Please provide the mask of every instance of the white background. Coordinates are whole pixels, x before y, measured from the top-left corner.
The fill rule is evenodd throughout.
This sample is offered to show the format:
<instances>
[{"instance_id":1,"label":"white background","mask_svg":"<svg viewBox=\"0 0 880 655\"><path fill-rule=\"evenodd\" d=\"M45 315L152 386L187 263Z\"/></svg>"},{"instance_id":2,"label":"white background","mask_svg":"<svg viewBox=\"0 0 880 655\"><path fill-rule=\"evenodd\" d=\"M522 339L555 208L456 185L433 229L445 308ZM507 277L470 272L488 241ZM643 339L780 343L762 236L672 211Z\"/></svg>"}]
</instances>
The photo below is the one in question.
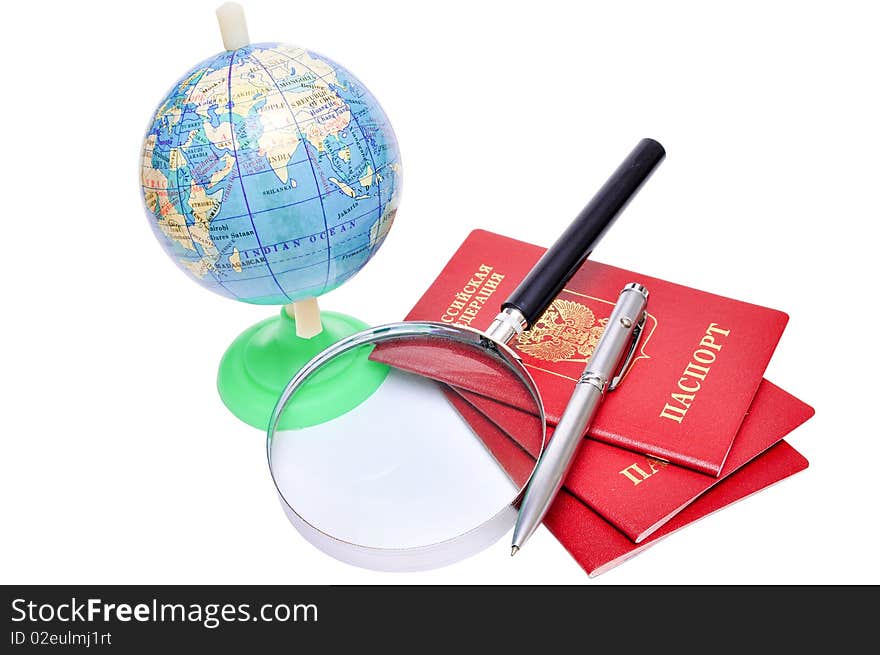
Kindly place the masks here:
<instances>
[{"instance_id":1,"label":"white background","mask_svg":"<svg viewBox=\"0 0 880 655\"><path fill-rule=\"evenodd\" d=\"M267 471L263 435L229 415L215 391L216 368L223 350L241 330L277 311L224 300L193 284L167 259L151 234L139 198L137 158L148 117L167 89L187 68L222 48L211 2L152 1L140 3L18 3L5 10L0 162L3 183L0 223L2 450L0 457L0 581L7 583L877 583L878 487L877 183L880 172L877 15L870 3L740 2L735 5L694 2L352 2L346 1L246 2L251 38L298 43L342 62L369 86L393 121L404 158L405 181L400 212L383 250L353 280L322 299L322 305L375 323L401 319L472 227L482 227L548 246L640 137L651 136L665 144L669 157L593 255L599 261L785 311L792 316L766 377L816 407L817 415L789 439L812 462L809 470L670 537L592 582L544 528L514 561L504 543L457 565L420 574L382 574L339 564L307 544L284 518Z\"/></svg>"}]
</instances>

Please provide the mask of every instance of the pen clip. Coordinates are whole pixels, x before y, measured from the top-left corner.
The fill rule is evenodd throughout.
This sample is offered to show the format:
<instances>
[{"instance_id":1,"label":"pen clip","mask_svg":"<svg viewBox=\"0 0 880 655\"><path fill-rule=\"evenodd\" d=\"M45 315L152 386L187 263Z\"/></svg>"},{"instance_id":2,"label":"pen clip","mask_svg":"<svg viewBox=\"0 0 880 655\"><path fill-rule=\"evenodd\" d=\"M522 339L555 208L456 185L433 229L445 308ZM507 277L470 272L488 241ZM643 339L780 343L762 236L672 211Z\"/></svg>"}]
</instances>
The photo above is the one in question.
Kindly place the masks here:
<instances>
[{"instance_id":1,"label":"pen clip","mask_svg":"<svg viewBox=\"0 0 880 655\"><path fill-rule=\"evenodd\" d=\"M634 357L643 332L647 317L647 311L643 311L641 318L635 327L633 331L632 337L629 349L625 358L620 366L616 376L608 383L607 391L612 391L616 389L622 381Z\"/></svg>"}]
</instances>

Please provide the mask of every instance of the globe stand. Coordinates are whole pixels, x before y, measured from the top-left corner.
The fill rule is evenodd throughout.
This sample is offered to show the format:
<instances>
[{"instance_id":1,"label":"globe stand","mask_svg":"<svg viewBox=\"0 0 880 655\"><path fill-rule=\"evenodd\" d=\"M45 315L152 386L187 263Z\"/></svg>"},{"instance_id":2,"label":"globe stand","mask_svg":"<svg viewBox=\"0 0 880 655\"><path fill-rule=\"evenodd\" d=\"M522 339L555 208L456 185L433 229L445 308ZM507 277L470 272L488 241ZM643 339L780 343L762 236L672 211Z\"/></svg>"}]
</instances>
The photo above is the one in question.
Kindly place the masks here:
<instances>
[{"instance_id":1,"label":"globe stand","mask_svg":"<svg viewBox=\"0 0 880 655\"><path fill-rule=\"evenodd\" d=\"M228 348L220 363L217 382L219 394L226 407L237 417L251 426L265 430L278 399L290 380L309 360L336 341L368 327L360 320L335 312L318 312L315 304L313 316L320 316L320 332L308 338L297 335L297 322L288 307L282 308L279 316L264 320L241 333ZM279 424L284 429L299 428L326 422L351 410L371 395L381 385L389 370L388 366L369 360L369 349L359 348L339 358L340 365L307 381L291 401L290 408L285 411Z\"/></svg>"}]
</instances>

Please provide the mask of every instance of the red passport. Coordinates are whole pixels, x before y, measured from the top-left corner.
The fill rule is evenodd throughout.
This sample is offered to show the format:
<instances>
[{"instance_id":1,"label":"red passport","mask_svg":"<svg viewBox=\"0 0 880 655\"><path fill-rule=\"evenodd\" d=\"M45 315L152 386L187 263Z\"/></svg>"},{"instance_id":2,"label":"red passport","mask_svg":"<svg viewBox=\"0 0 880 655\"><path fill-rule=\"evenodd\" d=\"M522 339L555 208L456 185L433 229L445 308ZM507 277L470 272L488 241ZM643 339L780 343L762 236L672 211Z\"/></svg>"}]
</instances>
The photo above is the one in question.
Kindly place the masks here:
<instances>
[{"instance_id":1,"label":"red passport","mask_svg":"<svg viewBox=\"0 0 880 655\"><path fill-rule=\"evenodd\" d=\"M637 280L649 289L648 320L635 360L620 387L606 398L588 434L595 439L716 476L721 472L731 446L789 317L782 312L726 298L588 260L533 327L511 345L520 355L540 388L549 424L557 423L572 390L601 334L614 303L624 285ZM472 232L406 318L444 322L486 330L506 298L545 252L543 248L490 232L479 230ZM459 371L453 380L437 366L434 356L419 356L415 349L378 347L372 356L400 368L418 372L519 407L526 407L516 396L506 396L501 386L489 390L468 382L468 371Z\"/></svg>"},{"instance_id":2,"label":"red passport","mask_svg":"<svg viewBox=\"0 0 880 655\"><path fill-rule=\"evenodd\" d=\"M709 489L775 444L815 414L813 408L768 381L763 379L719 477L710 476L587 438L580 448L565 482L567 490L637 543L645 539ZM467 402L497 426L534 458L541 447L535 438L540 429L537 418L522 411L471 392L456 390ZM454 402L460 413L462 409L460 403ZM548 437L552 435L552 429L548 429Z\"/></svg>"},{"instance_id":3,"label":"red passport","mask_svg":"<svg viewBox=\"0 0 880 655\"><path fill-rule=\"evenodd\" d=\"M561 490L544 521L548 528L591 577L601 574L643 551L658 541L691 523L807 468L808 461L786 442L781 441L731 475L720 481L640 544L636 544L566 489ZM483 415L450 390L447 395L495 457L518 484L524 484L535 462L530 455Z\"/></svg>"},{"instance_id":4,"label":"red passport","mask_svg":"<svg viewBox=\"0 0 880 655\"><path fill-rule=\"evenodd\" d=\"M661 539L702 518L768 487L807 468L809 462L787 442L782 441L713 488L640 544L635 544L570 494L563 490L545 519L544 524L591 577L601 574L643 551Z\"/></svg>"}]
</instances>

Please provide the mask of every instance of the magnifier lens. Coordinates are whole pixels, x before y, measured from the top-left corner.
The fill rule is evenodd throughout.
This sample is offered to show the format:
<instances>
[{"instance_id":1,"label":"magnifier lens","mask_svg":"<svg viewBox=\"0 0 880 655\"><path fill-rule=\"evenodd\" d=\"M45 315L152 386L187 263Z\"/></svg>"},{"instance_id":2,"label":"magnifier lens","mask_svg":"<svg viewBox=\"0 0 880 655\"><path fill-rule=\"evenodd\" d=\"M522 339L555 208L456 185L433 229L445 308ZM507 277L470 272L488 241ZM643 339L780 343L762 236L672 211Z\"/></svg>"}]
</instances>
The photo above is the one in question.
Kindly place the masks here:
<instances>
[{"instance_id":1,"label":"magnifier lens","mask_svg":"<svg viewBox=\"0 0 880 655\"><path fill-rule=\"evenodd\" d=\"M506 354L494 352L477 343L430 337L381 335L383 357L405 362L409 372L370 360L369 366L384 367L385 379L369 397L334 418L315 425L298 428L297 412L310 411L297 400L308 401L321 384L330 384L341 375L354 375L376 346L374 342L354 346L323 361L281 405L276 430L270 430L268 449L272 474L289 516L302 532L321 533L335 541L332 555L374 568L428 568L439 563L428 556L409 566L367 561L346 555L345 545L362 550L428 549L480 529L488 531L471 544L472 551L495 541L514 523L516 512L513 506L526 482L521 459L511 460L511 449L525 451L515 442L501 445L474 431L449 398L462 402L451 383L504 402L512 402L539 418L530 422L532 434L517 437L532 449L543 445L543 411L532 383L519 364ZM448 562L473 553L447 551L442 557Z\"/></svg>"}]
</instances>

